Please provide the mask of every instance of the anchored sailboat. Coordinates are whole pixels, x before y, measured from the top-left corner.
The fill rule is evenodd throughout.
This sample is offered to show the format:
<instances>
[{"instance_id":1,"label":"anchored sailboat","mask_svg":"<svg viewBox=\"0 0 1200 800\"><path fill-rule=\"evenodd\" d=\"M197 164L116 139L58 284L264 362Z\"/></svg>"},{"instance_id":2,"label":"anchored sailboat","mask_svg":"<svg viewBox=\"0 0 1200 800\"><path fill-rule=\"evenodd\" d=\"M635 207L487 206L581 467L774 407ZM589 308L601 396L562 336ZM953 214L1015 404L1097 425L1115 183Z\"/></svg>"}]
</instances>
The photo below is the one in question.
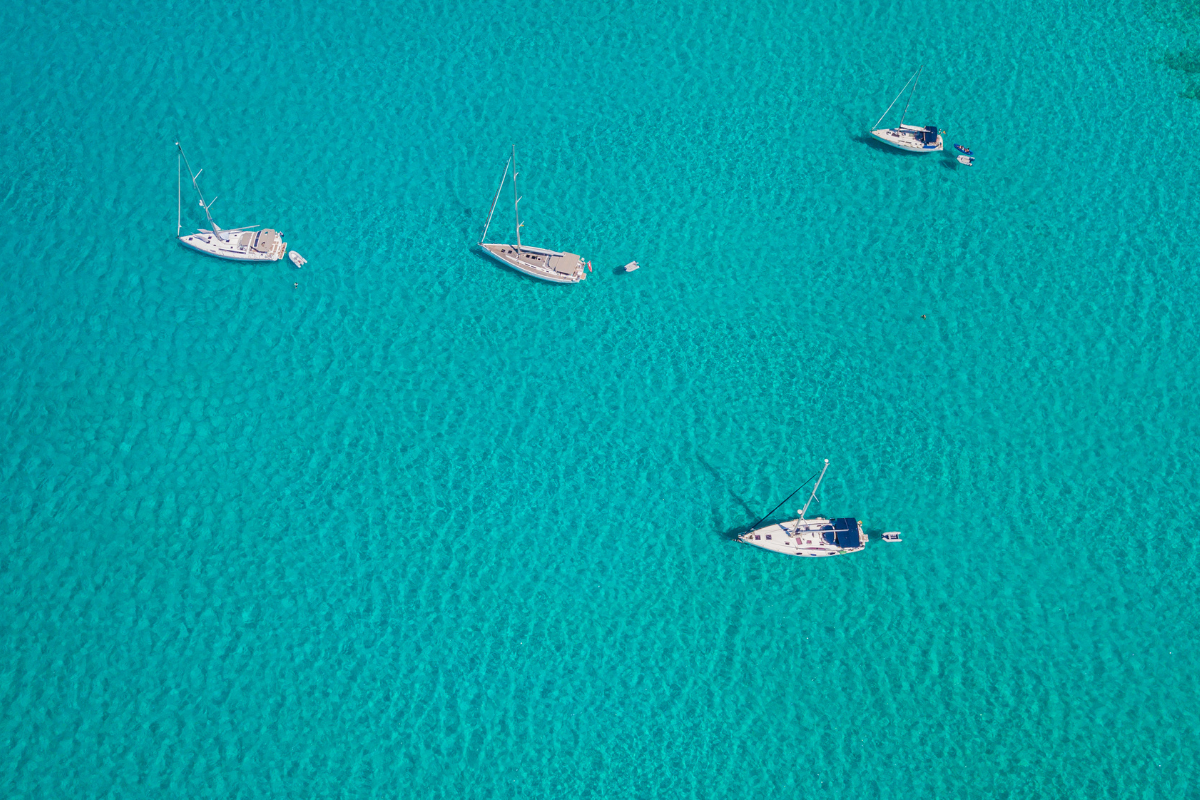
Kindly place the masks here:
<instances>
[{"instance_id":1,"label":"anchored sailboat","mask_svg":"<svg viewBox=\"0 0 1200 800\"><path fill-rule=\"evenodd\" d=\"M888 145L911 152L935 152L943 150L943 141L936 126L916 126L904 124L904 119L923 68L923 64L906 83L873 127L871 135ZM877 128L877 127L911 83L912 87L898 126L894 128Z\"/></svg>"},{"instance_id":2,"label":"anchored sailboat","mask_svg":"<svg viewBox=\"0 0 1200 800\"><path fill-rule=\"evenodd\" d=\"M803 557L819 557L834 556L863 551L868 540L859 521L854 518L842 518L828 519L823 517L805 518L807 510L814 498L829 464L827 458L806 505L798 511L800 518L749 531L739 536L738 541L782 554Z\"/></svg>"},{"instance_id":3,"label":"anchored sailboat","mask_svg":"<svg viewBox=\"0 0 1200 800\"><path fill-rule=\"evenodd\" d=\"M575 254L522 245L520 235L522 224L519 217L519 200L516 182L515 144L490 208L488 218L478 244L485 254L507 266L539 280L555 283L576 283L586 278L583 259ZM486 243L486 237L502 188L511 166L513 183L516 245L495 243Z\"/></svg>"},{"instance_id":4,"label":"anchored sailboat","mask_svg":"<svg viewBox=\"0 0 1200 800\"><path fill-rule=\"evenodd\" d=\"M253 230L257 225L246 226L234 229L221 229L213 220L210 210L217 198L210 202L206 201L196 181L202 171L193 173L180 144L176 142L178 150L179 186L177 193L177 238L182 245L208 255L229 260L259 262L277 261L283 258L288 246L275 229ZM200 228L195 234L181 235L181 204L182 168L185 164L188 168L191 182L209 223L209 229Z\"/></svg>"}]
</instances>

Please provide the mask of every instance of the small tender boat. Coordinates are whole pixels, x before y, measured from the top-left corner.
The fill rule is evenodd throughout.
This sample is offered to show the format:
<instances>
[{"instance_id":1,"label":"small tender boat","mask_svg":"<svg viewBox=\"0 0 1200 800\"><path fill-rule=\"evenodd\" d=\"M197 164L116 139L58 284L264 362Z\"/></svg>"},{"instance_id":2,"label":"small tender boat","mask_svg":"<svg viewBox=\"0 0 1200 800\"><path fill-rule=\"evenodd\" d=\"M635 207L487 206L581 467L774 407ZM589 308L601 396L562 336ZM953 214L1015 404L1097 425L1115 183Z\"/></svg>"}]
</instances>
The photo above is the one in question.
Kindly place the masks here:
<instances>
[{"instance_id":1,"label":"small tender boat","mask_svg":"<svg viewBox=\"0 0 1200 800\"><path fill-rule=\"evenodd\" d=\"M960 163L966 166L972 166L974 161L974 157L964 155L956 156L956 160Z\"/></svg>"},{"instance_id":2,"label":"small tender boat","mask_svg":"<svg viewBox=\"0 0 1200 800\"><path fill-rule=\"evenodd\" d=\"M894 128L878 128L871 130L871 135L890 146L916 153L943 151L943 141L936 126L916 126L904 124L904 118L923 69L923 64L903 87L873 127L878 126L888 114L910 83L912 87L898 126Z\"/></svg>"},{"instance_id":3,"label":"small tender boat","mask_svg":"<svg viewBox=\"0 0 1200 800\"><path fill-rule=\"evenodd\" d=\"M308 261L297 252L298 251L293 250L287 255L291 261L297 268L301 268Z\"/></svg>"},{"instance_id":4,"label":"small tender boat","mask_svg":"<svg viewBox=\"0 0 1200 800\"><path fill-rule=\"evenodd\" d=\"M888 542L901 542L901 533L897 531L891 531L889 532L883 532L882 537L883 541Z\"/></svg>"},{"instance_id":5,"label":"small tender boat","mask_svg":"<svg viewBox=\"0 0 1200 800\"><path fill-rule=\"evenodd\" d=\"M969 156L973 156L973 153L970 149L963 145L957 144L953 144L954 148L963 154Z\"/></svg>"},{"instance_id":6,"label":"small tender boat","mask_svg":"<svg viewBox=\"0 0 1200 800\"><path fill-rule=\"evenodd\" d=\"M636 270L640 268L640 266L636 260L628 263L622 268L624 272L628 273Z\"/></svg>"},{"instance_id":7,"label":"small tender boat","mask_svg":"<svg viewBox=\"0 0 1200 800\"><path fill-rule=\"evenodd\" d=\"M853 518L841 518L829 519L822 517L806 519L805 514L814 497L829 464L827 459L810 497L796 519L751 530L739 536L737 541L782 554L803 557L821 557L834 556L863 551L868 540L860 522Z\"/></svg>"}]
</instances>

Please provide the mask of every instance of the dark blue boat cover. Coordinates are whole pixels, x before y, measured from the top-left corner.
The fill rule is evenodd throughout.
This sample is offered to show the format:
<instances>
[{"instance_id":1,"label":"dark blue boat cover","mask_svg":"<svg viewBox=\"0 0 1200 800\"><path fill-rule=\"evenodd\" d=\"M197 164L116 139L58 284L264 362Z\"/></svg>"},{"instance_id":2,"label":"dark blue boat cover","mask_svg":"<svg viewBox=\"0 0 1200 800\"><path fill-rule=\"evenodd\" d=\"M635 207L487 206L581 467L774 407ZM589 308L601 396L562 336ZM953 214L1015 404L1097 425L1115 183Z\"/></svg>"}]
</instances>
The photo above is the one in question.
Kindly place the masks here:
<instances>
[{"instance_id":1,"label":"dark blue boat cover","mask_svg":"<svg viewBox=\"0 0 1200 800\"><path fill-rule=\"evenodd\" d=\"M833 520L835 540L837 546L845 548L855 548L859 546L858 524L856 518L837 518Z\"/></svg>"},{"instance_id":2,"label":"dark blue boat cover","mask_svg":"<svg viewBox=\"0 0 1200 800\"><path fill-rule=\"evenodd\" d=\"M936 144L938 134L936 126L926 126L920 137L924 144Z\"/></svg>"}]
</instances>

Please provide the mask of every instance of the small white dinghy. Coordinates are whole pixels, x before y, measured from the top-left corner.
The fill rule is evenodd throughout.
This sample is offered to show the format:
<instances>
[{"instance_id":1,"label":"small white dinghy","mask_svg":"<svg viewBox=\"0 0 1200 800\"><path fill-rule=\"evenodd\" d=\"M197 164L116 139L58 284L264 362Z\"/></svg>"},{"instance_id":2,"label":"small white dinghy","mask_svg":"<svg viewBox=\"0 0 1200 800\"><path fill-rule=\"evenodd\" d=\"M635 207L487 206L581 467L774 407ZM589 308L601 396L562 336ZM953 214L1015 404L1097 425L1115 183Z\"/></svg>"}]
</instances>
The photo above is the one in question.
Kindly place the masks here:
<instances>
[{"instance_id":1,"label":"small white dinghy","mask_svg":"<svg viewBox=\"0 0 1200 800\"><path fill-rule=\"evenodd\" d=\"M288 256L291 261L297 268L301 268L308 261L296 251L294 250L289 252Z\"/></svg>"},{"instance_id":2,"label":"small white dinghy","mask_svg":"<svg viewBox=\"0 0 1200 800\"><path fill-rule=\"evenodd\" d=\"M640 268L640 266L636 260L628 263L622 268L624 272L628 273L636 270Z\"/></svg>"},{"instance_id":3,"label":"small white dinghy","mask_svg":"<svg viewBox=\"0 0 1200 800\"><path fill-rule=\"evenodd\" d=\"M957 155L956 160L961 164L968 166L972 166L974 161L974 157L970 156L962 155Z\"/></svg>"},{"instance_id":4,"label":"small white dinghy","mask_svg":"<svg viewBox=\"0 0 1200 800\"><path fill-rule=\"evenodd\" d=\"M901 542L901 533L897 531L891 531L889 532L884 532L882 536L883 541L888 542Z\"/></svg>"}]
</instances>

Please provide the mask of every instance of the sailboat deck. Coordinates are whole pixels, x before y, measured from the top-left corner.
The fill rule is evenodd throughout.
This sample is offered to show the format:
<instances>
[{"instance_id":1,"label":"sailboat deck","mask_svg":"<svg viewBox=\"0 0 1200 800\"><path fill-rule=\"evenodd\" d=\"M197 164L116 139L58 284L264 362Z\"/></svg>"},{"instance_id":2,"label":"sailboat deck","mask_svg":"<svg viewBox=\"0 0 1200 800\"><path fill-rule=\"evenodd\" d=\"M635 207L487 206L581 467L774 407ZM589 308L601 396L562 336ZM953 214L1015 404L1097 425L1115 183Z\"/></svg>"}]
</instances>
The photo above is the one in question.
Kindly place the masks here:
<instances>
[{"instance_id":1,"label":"sailboat deck","mask_svg":"<svg viewBox=\"0 0 1200 800\"><path fill-rule=\"evenodd\" d=\"M483 251L500 262L534 278L554 283L574 283L586 278L582 260L578 255L522 245L519 249L512 244L481 244Z\"/></svg>"},{"instance_id":2,"label":"sailboat deck","mask_svg":"<svg viewBox=\"0 0 1200 800\"><path fill-rule=\"evenodd\" d=\"M879 129L871 131L871 135L888 145L911 152L938 152L943 150L943 139L939 133L934 143L926 143L921 139L920 134L923 129L915 126L902 125L897 128L887 129Z\"/></svg>"},{"instance_id":3,"label":"sailboat deck","mask_svg":"<svg viewBox=\"0 0 1200 800\"><path fill-rule=\"evenodd\" d=\"M271 229L261 231L233 232L223 231L221 237L210 231L203 231L178 237L181 244L203 253L228 260L269 262L282 259L288 247L277 232Z\"/></svg>"},{"instance_id":4,"label":"sailboat deck","mask_svg":"<svg viewBox=\"0 0 1200 800\"><path fill-rule=\"evenodd\" d=\"M860 522L853 518L841 518L832 520L823 518L793 520L764 527L742 535L738 540L757 547L788 555L807 557L826 557L858 552L864 549L867 541Z\"/></svg>"}]
</instances>

